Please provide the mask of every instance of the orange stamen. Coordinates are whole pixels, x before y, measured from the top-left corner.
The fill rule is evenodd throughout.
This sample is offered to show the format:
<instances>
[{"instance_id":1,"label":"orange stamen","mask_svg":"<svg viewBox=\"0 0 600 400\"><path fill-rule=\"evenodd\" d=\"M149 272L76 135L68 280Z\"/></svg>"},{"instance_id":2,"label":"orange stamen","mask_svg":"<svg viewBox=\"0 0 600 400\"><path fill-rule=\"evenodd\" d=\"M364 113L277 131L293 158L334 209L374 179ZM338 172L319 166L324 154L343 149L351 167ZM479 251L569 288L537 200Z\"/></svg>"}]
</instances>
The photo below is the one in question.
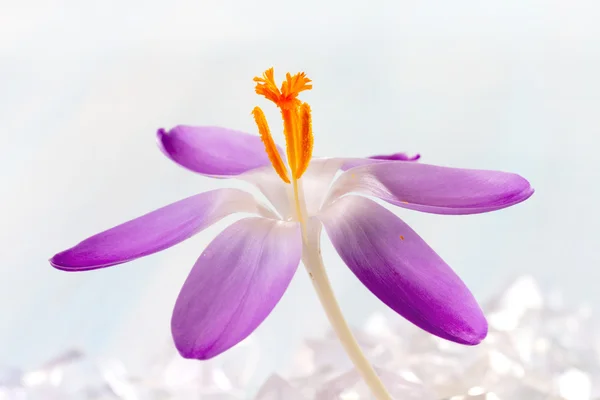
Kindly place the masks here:
<instances>
[{"instance_id":1,"label":"orange stamen","mask_svg":"<svg viewBox=\"0 0 600 400\"><path fill-rule=\"evenodd\" d=\"M312 122L311 111L310 107L307 103L303 103L300 108L301 134L300 136L302 140L299 144L300 145L296 152L299 155L297 169L298 167L298 175L301 176L306 170L312 157L313 143Z\"/></svg>"},{"instance_id":2,"label":"orange stamen","mask_svg":"<svg viewBox=\"0 0 600 400\"><path fill-rule=\"evenodd\" d=\"M252 112L256 123L258 127L261 138L265 146L265 150L274 168L283 181L290 184L290 182L285 165L278 151L270 131L264 112L259 107L255 107Z\"/></svg>"},{"instance_id":3,"label":"orange stamen","mask_svg":"<svg viewBox=\"0 0 600 400\"><path fill-rule=\"evenodd\" d=\"M311 116L311 110L307 103L303 103L297 98L300 92L312 89L311 80L302 72L294 75L286 74L286 79L279 90L274 80L274 71L272 67L263 73L262 77L254 77L256 85L255 89L256 93L263 96L277 105L281 111L284 127L284 132L288 161L294 181L300 178L306 170L312 156L313 140ZM286 171L278 153L269 153L275 146L271 136L262 133L266 127L268 133L268 127L262 110L258 109L264 121L258 119L255 113L255 119L273 165L278 174L287 184L291 181L280 171ZM272 144L267 145L265 138Z\"/></svg>"}]
</instances>

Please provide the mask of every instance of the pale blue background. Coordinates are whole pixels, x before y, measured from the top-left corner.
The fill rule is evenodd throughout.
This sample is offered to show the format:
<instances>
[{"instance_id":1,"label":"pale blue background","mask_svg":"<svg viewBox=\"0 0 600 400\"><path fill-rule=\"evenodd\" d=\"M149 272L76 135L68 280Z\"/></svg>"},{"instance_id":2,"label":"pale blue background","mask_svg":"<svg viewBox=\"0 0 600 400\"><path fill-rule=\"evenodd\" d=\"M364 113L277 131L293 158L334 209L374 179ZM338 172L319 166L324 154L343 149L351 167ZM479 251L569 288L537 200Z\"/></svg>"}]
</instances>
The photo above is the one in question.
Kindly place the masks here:
<instances>
[{"instance_id":1,"label":"pale blue background","mask_svg":"<svg viewBox=\"0 0 600 400\"><path fill-rule=\"evenodd\" d=\"M314 90L305 97L314 108L315 154L359 156L394 151L421 152L425 163L516 171L531 180L538 192L527 203L492 214L463 217L424 215L404 210L399 212L455 269L481 299L515 273L532 272L544 282L561 286L574 301L588 301L598 306L600 218L596 208L599 201L600 91L600 2L592 0L416 1L197 1L86 1L0 0L0 115L2 143L0 217L0 363L34 366L74 343L97 355L118 355L138 369L151 352L169 342L169 313L185 276L206 243L218 232L222 224L169 251L121 267L74 275L53 270L46 261L53 254L94 233L191 194L226 184L190 174L167 161L155 147L154 130L179 124L215 124L255 132L250 110L262 101L254 95L251 78L273 64L278 72L305 70L314 81ZM320 332L327 326L304 271L300 270L283 302L255 335L273 355L264 362L265 372L277 366L303 334ZM345 312L354 324L381 306L343 266L327 242L323 252Z\"/></svg>"}]
</instances>

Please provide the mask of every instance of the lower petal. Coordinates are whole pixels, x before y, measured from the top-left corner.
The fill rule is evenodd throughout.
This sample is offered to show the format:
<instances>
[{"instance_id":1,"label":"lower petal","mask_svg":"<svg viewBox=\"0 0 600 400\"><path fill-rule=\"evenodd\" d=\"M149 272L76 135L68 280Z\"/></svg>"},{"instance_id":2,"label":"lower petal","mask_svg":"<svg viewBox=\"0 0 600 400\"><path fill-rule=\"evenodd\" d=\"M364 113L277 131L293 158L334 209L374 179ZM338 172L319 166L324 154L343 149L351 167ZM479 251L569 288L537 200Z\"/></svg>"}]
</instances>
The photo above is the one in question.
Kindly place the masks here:
<instances>
[{"instance_id":1,"label":"lower petal","mask_svg":"<svg viewBox=\"0 0 600 400\"><path fill-rule=\"evenodd\" d=\"M319 216L334 246L342 259L363 284L384 303L414 324L435 335L459 343L471 345L479 343L487 334L487 323L481 309L467 287L445 262L405 223L392 213L369 199L356 196L346 196L337 200Z\"/></svg>"},{"instance_id":2,"label":"lower petal","mask_svg":"<svg viewBox=\"0 0 600 400\"><path fill-rule=\"evenodd\" d=\"M236 212L261 212L261 208L252 195L241 190L228 188L210 191L193 196L164 207L95 235L69 249L55 255L49 262L56 268L68 271L83 271L106 267L126 262L164 250L183 241L226 216Z\"/></svg>"},{"instance_id":3,"label":"lower petal","mask_svg":"<svg viewBox=\"0 0 600 400\"><path fill-rule=\"evenodd\" d=\"M214 239L200 256L184 284L176 303L172 319L172 332L176 347L184 358L209 359L232 347L252 333L269 314L285 292L297 268L301 257L302 243L299 224L260 218L247 218L234 223Z\"/></svg>"}]
</instances>

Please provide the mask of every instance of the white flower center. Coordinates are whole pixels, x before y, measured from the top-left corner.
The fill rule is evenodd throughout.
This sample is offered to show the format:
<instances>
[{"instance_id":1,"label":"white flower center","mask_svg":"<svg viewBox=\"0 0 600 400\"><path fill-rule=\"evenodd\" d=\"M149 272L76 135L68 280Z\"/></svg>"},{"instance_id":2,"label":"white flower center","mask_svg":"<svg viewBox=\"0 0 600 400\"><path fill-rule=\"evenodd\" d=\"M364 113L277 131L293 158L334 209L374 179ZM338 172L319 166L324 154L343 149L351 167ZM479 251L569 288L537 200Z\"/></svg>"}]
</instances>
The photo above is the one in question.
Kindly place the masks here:
<instances>
[{"instance_id":1,"label":"white flower center","mask_svg":"<svg viewBox=\"0 0 600 400\"><path fill-rule=\"evenodd\" d=\"M332 183L336 177L343 160L331 158L332 159L313 159L310 164L306 172L298 182L299 186L299 193L304 196L304 201L306 205L307 217L314 215L319 211ZM292 185L284 183L279 177L272 167L270 166L250 171L242 176L243 179L255 185L267 199L272 207L279 215L284 220L290 221L297 220L296 213L292 206L294 203L294 194Z\"/></svg>"}]
</instances>

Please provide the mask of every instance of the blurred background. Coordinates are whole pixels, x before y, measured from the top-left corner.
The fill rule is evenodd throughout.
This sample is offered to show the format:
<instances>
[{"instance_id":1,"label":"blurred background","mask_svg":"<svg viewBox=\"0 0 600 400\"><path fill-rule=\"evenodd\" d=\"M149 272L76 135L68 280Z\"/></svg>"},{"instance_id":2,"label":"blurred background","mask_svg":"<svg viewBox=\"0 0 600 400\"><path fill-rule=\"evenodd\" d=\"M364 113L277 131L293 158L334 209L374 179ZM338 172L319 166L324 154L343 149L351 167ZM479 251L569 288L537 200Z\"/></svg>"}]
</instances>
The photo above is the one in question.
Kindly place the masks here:
<instances>
[{"instance_id":1,"label":"blurred background","mask_svg":"<svg viewBox=\"0 0 600 400\"><path fill-rule=\"evenodd\" d=\"M426 163L517 172L530 180L537 193L522 205L489 214L457 217L419 214L406 210L396 210L460 275L481 301L512 276L529 272L545 285L560 287L571 300L599 307L600 215L595 209L600 197L598 155L600 140L600 3L594 0L414 1L364 1L184 0L162 1L0 0L0 117L3 154L0 158L0 254L0 363L31 368L75 345L95 356L117 356L133 370L142 369L153 352L170 345L169 317L180 287L201 250L225 225L218 224L192 239L165 252L110 269L70 274L52 269L47 259L90 235L184 197L228 184L191 174L170 162L155 148L155 129L180 124L224 126L255 133L250 111L263 101L254 94L252 78L273 65L278 76L303 69L314 82L314 89L304 97L313 108L316 156L363 156L397 151L418 152ZM328 326L304 270L300 270L281 303L253 336L264 351L257 382L287 362L286 357L304 336L322 333ZM325 237L323 254L343 310L353 325L384 307L348 272Z\"/></svg>"}]
</instances>

